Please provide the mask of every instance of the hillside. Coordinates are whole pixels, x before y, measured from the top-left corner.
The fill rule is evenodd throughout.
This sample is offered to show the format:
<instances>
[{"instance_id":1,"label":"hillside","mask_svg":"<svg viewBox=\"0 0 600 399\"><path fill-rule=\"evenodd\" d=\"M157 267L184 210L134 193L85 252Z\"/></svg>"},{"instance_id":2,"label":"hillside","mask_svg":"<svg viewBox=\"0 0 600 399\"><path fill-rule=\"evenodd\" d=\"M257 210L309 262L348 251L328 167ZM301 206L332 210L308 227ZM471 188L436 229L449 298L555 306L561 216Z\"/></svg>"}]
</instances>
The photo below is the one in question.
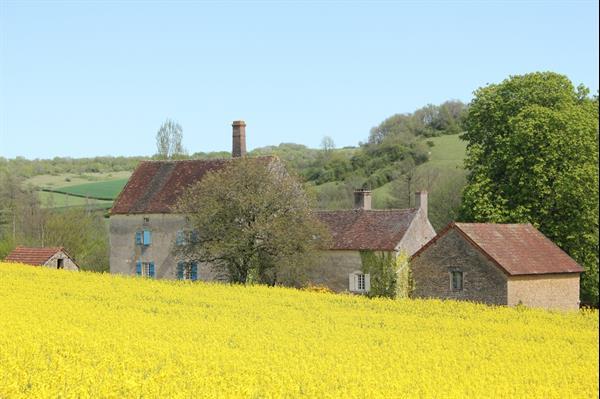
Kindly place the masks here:
<instances>
[{"instance_id":1,"label":"hillside","mask_svg":"<svg viewBox=\"0 0 600 399\"><path fill-rule=\"evenodd\" d=\"M0 397L22 398L41 397L265 397L350 398L431 397L457 398L470 397L508 398L525 396L535 398L598 397L598 312L560 314L537 310L496 307L453 302L400 300L370 300L362 297L315 293L290 289L160 281L84 272L79 273L0 263L0 390Z\"/></svg>"},{"instance_id":2,"label":"hillside","mask_svg":"<svg viewBox=\"0 0 600 399\"><path fill-rule=\"evenodd\" d=\"M420 187L428 184L418 184L428 179L432 175L436 177L439 183L443 183L443 181L439 181L449 177L448 175L463 174L463 162L465 157L466 143L460 139L458 134L454 135L446 135L427 139L434 144L430 149L428 161L416 167L415 172L415 179L417 182L415 189L420 189L424 188L434 195L438 188L439 184L430 184L429 187ZM378 208L394 207L396 198L392 195L394 188L395 182L392 181L377 188L373 191L373 198L374 206ZM410 204L401 204L405 206L410 206Z\"/></svg>"}]
</instances>

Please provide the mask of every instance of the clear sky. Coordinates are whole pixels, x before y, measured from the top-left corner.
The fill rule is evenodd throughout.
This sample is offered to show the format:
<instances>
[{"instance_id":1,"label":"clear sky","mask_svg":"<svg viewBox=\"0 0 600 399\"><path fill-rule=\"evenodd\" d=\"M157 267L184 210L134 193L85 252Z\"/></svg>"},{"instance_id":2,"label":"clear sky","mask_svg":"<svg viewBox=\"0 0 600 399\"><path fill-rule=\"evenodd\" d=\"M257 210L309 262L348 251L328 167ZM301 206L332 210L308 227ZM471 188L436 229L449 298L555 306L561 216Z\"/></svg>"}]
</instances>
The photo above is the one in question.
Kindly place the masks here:
<instances>
[{"instance_id":1,"label":"clear sky","mask_svg":"<svg viewBox=\"0 0 600 399\"><path fill-rule=\"evenodd\" d=\"M510 75L545 70L566 74L573 82L598 90L598 5L596 1L539 2L197 2L85 1L41 2L0 0L0 157L34 157L114 155L152 155L155 151L155 133L166 118L177 120L183 127L184 143L189 152L231 149L231 121L242 118L247 122L248 148L293 141L317 148L323 136L330 135L339 147L365 141L371 128L392 114L412 111L428 103L438 104L448 99L470 100L474 90L487 83L499 82Z\"/></svg>"}]
</instances>

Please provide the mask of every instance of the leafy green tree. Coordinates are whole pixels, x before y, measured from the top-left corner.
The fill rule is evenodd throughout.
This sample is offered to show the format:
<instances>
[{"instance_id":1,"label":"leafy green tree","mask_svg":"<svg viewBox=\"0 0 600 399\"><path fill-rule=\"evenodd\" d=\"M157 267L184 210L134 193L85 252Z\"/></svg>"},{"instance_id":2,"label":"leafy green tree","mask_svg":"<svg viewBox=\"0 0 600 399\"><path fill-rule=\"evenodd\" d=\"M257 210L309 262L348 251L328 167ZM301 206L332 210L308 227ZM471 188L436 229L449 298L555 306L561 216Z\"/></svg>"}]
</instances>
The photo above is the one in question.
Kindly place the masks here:
<instances>
[{"instance_id":1,"label":"leafy green tree","mask_svg":"<svg viewBox=\"0 0 600 399\"><path fill-rule=\"evenodd\" d=\"M492 84L477 90L469 109L463 138L468 141L466 166L469 171L461 211L462 219L468 221L497 222L530 222L586 268L582 283L582 300L598 305L598 102L588 97L588 90L581 86L576 89L567 77L555 73L545 72L511 77L499 84Z\"/></svg>"},{"instance_id":2,"label":"leafy green tree","mask_svg":"<svg viewBox=\"0 0 600 399\"><path fill-rule=\"evenodd\" d=\"M257 282L272 285L277 284L300 285L303 270L307 266L315 250L327 242L327 231L312 214L313 203L304 193L300 184L283 167L279 161L262 159L241 158L232 160L229 166L221 170L207 174L202 180L184 192L177 206L178 211L189 216L190 223L197 231L197 235L189 245L185 246L184 253L188 258L213 264L222 276L235 283Z\"/></svg>"},{"instance_id":3,"label":"leafy green tree","mask_svg":"<svg viewBox=\"0 0 600 399\"><path fill-rule=\"evenodd\" d=\"M109 271L109 244L107 226L100 212L89 212L81 207L74 207L69 209L49 212L44 224L44 240L39 244L45 246L63 246L76 261L83 270L105 272Z\"/></svg>"}]
</instances>

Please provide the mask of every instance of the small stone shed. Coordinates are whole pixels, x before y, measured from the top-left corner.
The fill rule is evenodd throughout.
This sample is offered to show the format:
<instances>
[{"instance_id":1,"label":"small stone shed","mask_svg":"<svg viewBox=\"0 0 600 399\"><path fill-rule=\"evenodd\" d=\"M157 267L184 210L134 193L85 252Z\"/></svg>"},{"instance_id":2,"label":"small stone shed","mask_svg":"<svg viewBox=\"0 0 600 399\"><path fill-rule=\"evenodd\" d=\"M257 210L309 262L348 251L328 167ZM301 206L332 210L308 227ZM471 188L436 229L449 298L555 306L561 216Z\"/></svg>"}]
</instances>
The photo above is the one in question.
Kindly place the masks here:
<instances>
[{"instance_id":1,"label":"small stone shed","mask_svg":"<svg viewBox=\"0 0 600 399\"><path fill-rule=\"evenodd\" d=\"M21 263L36 266L43 266L56 269L61 269L79 271L79 267L70 255L65 250L63 247L27 247L19 246L12 251L4 260L7 262Z\"/></svg>"},{"instance_id":2,"label":"small stone shed","mask_svg":"<svg viewBox=\"0 0 600 399\"><path fill-rule=\"evenodd\" d=\"M530 224L504 224L452 223L412 256L410 264L413 281L413 289L412 296L418 298L436 298L466 300L490 304L512 306L521 304L532 307L567 310L578 309L579 305L580 273L584 271L582 267L549 239Z\"/></svg>"}]
</instances>

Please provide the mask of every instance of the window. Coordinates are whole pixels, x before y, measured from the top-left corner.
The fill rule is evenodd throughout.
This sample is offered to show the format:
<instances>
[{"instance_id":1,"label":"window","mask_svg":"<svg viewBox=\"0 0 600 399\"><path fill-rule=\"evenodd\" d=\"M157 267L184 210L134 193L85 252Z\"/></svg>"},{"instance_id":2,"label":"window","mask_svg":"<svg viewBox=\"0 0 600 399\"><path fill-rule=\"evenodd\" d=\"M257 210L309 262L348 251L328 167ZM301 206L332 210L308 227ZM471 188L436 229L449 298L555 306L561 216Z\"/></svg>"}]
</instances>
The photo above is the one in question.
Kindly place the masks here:
<instances>
[{"instance_id":1,"label":"window","mask_svg":"<svg viewBox=\"0 0 600 399\"><path fill-rule=\"evenodd\" d=\"M198 278L198 266L197 262L184 262L182 261L177 263L177 279L182 280L187 280L196 281Z\"/></svg>"},{"instance_id":2,"label":"window","mask_svg":"<svg viewBox=\"0 0 600 399\"><path fill-rule=\"evenodd\" d=\"M453 291L461 291L463 288L463 275L462 271L451 271L451 287Z\"/></svg>"},{"instance_id":3,"label":"window","mask_svg":"<svg viewBox=\"0 0 600 399\"><path fill-rule=\"evenodd\" d=\"M155 267L154 262L145 262L140 261L136 262L136 275L146 277L151 277L151 278L155 277Z\"/></svg>"},{"instance_id":4,"label":"window","mask_svg":"<svg viewBox=\"0 0 600 399\"><path fill-rule=\"evenodd\" d=\"M176 234L176 246L182 246L186 244L185 239L185 234L184 230L178 230Z\"/></svg>"},{"instance_id":5,"label":"window","mask_svg":"<svg viewBox=\"0 0 600 399\"><path fill-rule=\"evenodd\" d=\"M199 239L199 236L197 230L178 230L176 234L176 246L182 246L186 245L190 243L197 243Z\"/></svg>"},{"instance_id":6,"label":"window","mask_svg":"<svg viewBox=\"0 0 600 399\"><path fill-rule=\"evenodd\" d=\"M64 267L64 259L57 259L57 269L63 269Z\"/></svg>"},{"instance_id":7,"label":"window","mask_svg":"<svg viewBox=\"0 0 600 399\"><path fill-rule=\"evenodd\" d=\"M149 230L138 230L140 231L136 231L135 240L136 245L138 245L149 246L152 242L152 232Z\"/></svg>"},{"instance_id":8,"label":"window","mask_svg":"<svg viewBox=\"0 0 600 399\"><path fill-rule=\"evenodd\" d=\"M149 217L144 217L143 220L144 223L149 223L150 220Z\"/></svg>"},{"instance_id":9,"label":"window","mask_svg":"<svg viewBox=\"0 0 600 399\"><path fill-rule=\"evenodd\" d=\"M360 291L364 291L365 289L365 275L363 274L358 274L357 277L357 290Z\"/></svg>"},{"instance_id":10,"label":"window","mask_svg":"<svg viewBox=\"0 0 600 399\"><path fill-rule=\"evenodd\" d=\"M370 288L370 274L365 274L359 271L349 274L349 291L353 292L364 293L369 292Z\"/></svg>"}]
</instances>

